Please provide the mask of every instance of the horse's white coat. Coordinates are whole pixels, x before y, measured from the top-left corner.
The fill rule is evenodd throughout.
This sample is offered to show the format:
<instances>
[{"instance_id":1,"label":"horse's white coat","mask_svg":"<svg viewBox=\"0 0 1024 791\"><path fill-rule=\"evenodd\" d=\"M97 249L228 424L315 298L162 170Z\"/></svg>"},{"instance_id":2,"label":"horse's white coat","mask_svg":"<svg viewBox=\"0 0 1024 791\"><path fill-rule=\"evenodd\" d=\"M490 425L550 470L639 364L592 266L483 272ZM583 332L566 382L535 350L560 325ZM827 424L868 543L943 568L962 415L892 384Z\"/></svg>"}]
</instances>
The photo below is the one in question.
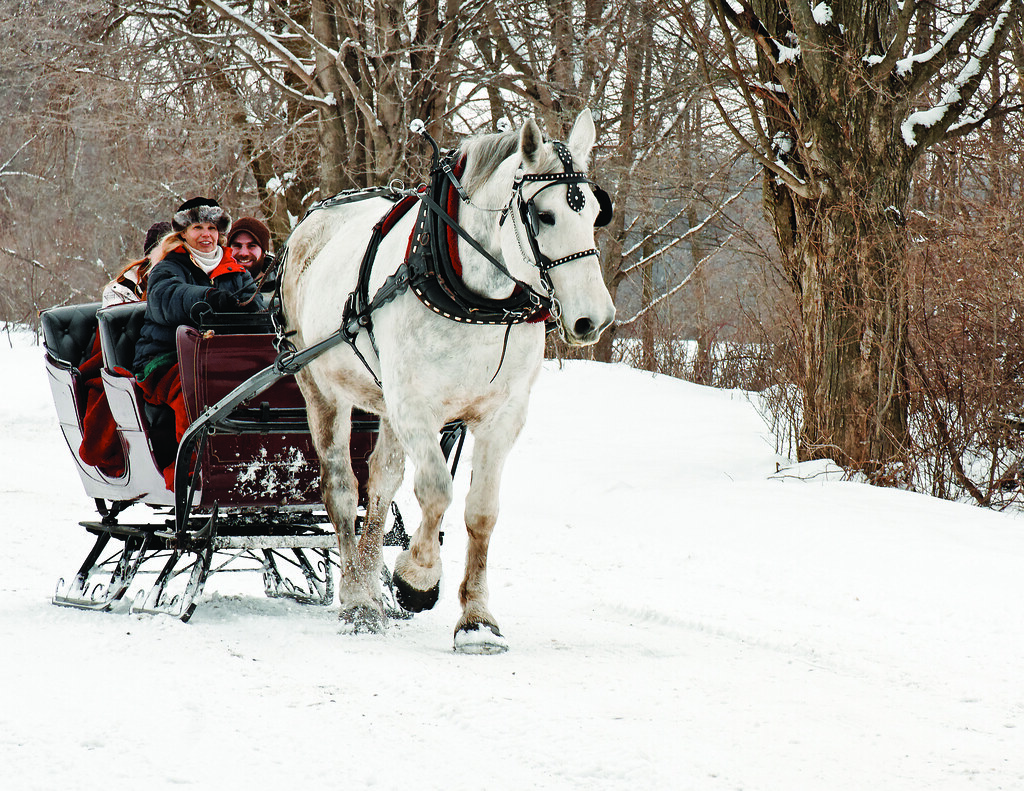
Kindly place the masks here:
<instances>
[{"instance_id":1,"label":"horse's white coat","mask_svg":"<svg viewBox=\"0 0 1024 791\"><path fill-rule=\"evenodd\" d=\"M408 290L372 314L379 359L364 332L358 346L382 384L380 388L347 344L338 345L310 363L297 377L305 397L314 441L321 460L324 502L337 530L343 567L339 586L342 619L356 630L378 631L384 623L379 576L383 523L409 455L415 468L414 487L423 517L409 550L398 558L395 578L412 594L430 596L440 581L439 525L452 497L450 475L438 442L438 431L448 420L464 419L474 436L471 484L465 507L468 541L466 572L459 593L463 612L456 629L457 647L473 653L504 644L487 604L486 567L488 541L497 517L499 485L506 456L525 422L529 393L543 359L544 323L512 325L504 350L506 327L455 323L430 311ZM284 309L300 349L323 339L339 328L345 300L355 287L359 265L375 223L391 204L378 198L316 212L295 229L283 278ZM521 163L525 173L563 172L559 162L532 119L518 132L518 148L491 172L473 180L474 140L464 143L471 203L461 205L458 220L471 235L506 266L514 276L544 292L516 207L501 225L498 212L513 196L513 179ZM588 256L550 270L563 334L571 343L594 343L615 314L596 256ZM539 192L536 203L545 220L537 237L541 249L551 260L594 247L594 223L599 207L588 185L582 185L588 201L579 214L567 206L565 185L530 182L522 186L525 200ZM348 453L350 411L353 405L380 415L380 434L370 465L369 500L364 530L357 544L354 529L358 493ZM459 246L465 283L482 296L500 298L512 293L513 283L462 240ZM381 242L368 288L371 296L403 261L416 212L412 209ZM586 166L595 137L591 112L583 111L566 141L580 170Z\"/></svg>"}]
</instances>

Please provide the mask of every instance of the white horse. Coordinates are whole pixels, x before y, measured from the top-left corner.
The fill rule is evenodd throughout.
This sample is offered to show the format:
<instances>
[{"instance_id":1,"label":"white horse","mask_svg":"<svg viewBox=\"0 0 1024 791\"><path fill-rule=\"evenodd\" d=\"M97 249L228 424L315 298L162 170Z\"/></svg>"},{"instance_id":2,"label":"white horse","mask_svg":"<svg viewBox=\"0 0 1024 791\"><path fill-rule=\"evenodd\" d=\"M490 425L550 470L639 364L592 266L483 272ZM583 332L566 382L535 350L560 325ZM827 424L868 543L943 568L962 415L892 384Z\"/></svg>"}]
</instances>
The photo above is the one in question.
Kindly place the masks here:
<instances>
[{"instance_id":1,"label":"white horse","mask_svg":"<svg viewBox=\"0 0 1024 791\"><path fill-rule=\"evenodd\" d=\"M342 620L351 631L380 632L386 627L380 579L383 525L393 497L403 477L406 454L415 467L414 489L423 517L408 549L399 555L393 575L403 604L412 611L432 607L438 597L441 569L439 527L452 498L452 478L437 439L445 422L461 418L473 435L472 476L465 507L468 546L464 578L458 592L463 611L455 629L455 649L469 654L505 651L508 646L487 606L486 564L489 540L498 514L499 485L506 457L524 425L530 391L542 364L545 330L544 321L480 324L454 320L428 308L410 288L401 288L372 310L372 333L362 330L351 344L339 344L316 358L297 374L320 462L324 503L338 534L341 563L339 591ZM594 243L594 221L611 216L607 196L584 177L596 133L589 109L576 119L566 144L547 142L532 118L518 131L470 137L458 147L466 165L462 180L470 201L460 201L457 222L487 255L460 236L458 246L464 286L483 300L506 300L525 291L545 297L565 339L572 344L593 344L615 316ZM389 210L391 203L380 197L313 212L294 229L282 277L284 315L300 349L322 340L338 329L346 300L355 289L373 225ZM380 416L379 436L370 461L369 498L361 537L355 534L358 492L348 450L351 411L354 406ZM372 297L404 262L417 214L411 210L383 237L372 266L367 293Z\"/></svg>"}]
</instances>

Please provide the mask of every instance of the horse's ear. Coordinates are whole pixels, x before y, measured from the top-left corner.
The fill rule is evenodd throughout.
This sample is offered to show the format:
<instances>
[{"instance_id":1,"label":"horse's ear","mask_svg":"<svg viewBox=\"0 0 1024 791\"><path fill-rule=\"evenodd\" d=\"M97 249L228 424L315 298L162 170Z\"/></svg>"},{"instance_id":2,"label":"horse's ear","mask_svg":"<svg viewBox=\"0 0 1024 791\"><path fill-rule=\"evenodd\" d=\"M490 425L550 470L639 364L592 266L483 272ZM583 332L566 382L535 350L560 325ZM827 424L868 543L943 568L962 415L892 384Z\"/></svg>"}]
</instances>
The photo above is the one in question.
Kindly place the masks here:
<instances>
[{"instance_id":1,"label":"horse's ear","mask_svg":"<svg viewBox=\"0 0 1024 791\"><path fill-rule=\"evenodd\" d=\"M531 117L524 124L520 132L520 153L524 166L528 169L535 169L539 164L541 148L543 143L543 136L540 129L535 120Z\"/></svg>"},{"instance_id":2,"label":"horse's ear","mask_svg":"<svg viewBox=\"0 0 1024 791\"><path fill-rule=\"evenodd\" d=\"M568 145L574 159L585 171L589 165L590 154L596 140L596 131L591 110L586 107L576 119L569 136Z\"/></svg>"}]
</instances>

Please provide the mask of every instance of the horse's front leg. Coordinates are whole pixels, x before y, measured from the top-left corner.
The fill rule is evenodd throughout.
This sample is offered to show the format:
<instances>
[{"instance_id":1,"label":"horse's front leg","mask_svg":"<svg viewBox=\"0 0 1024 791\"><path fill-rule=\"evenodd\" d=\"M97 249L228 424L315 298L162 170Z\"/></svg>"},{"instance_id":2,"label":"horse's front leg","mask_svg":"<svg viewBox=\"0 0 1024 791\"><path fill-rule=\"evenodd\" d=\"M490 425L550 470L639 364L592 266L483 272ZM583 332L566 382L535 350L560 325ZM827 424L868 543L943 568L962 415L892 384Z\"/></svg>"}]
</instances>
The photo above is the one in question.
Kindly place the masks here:
<instances>
[{"instance_id":1,"label":"horse's front leg","mask_svg":"<svg viewBox=\"0 0 1024 791\"><path fill-rule=\"evenodd\" d=\"M459 598L463 611L455 629L454 648L463 653L487 654L500 653L508 650L508 645L488 607L487 558L490 538L497 519L501 476L507 456L522 426L525 414L507 422L495 421L474 431L474 447L471 482L466 502L465 519L468 537L464 579L459 588Z\"/></svg>"},{"instance_id":2,"label":"horse's front leg","mask_svg":"<svg viewBox=\"0 0 1024 791\"><path fill-rule=\"evenodd\" d=\"M415 466L414 491L421 510L421 523L412 537L409 549L398 555L393 576L396 597L400 605L411 612L419 612L434 607L439 597L442 572L439 529L443 516L452 499L452 478L439 444L437 432L427 421L422 421L419 428L405 434L405 444Z\"/></svg>"}]
</instances>

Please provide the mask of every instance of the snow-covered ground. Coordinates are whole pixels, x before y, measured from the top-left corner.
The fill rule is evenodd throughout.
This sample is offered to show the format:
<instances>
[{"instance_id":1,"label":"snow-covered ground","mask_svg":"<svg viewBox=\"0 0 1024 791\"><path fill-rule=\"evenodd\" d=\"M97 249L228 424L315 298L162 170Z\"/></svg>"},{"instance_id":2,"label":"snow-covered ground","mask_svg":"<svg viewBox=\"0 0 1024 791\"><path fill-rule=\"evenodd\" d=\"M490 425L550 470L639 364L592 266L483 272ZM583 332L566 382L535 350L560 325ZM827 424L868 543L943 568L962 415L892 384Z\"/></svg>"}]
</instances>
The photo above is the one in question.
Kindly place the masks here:
<instances>
[{"instance_id":1,"label":"snow-covered ground","mask_svg":"<svg viewBox=\"0 0 1024 791\"><path fill-rule=\"evenodd\" d=\"M214 576L188 625L169 617L85 612L49 604L58 577L73 575L91 542L77 520L93 517L58 429L38 347L24 336L0 339L0 668L0 783L4 789L464 789L636 789L874 791L1024 789L1024 522L1019 518L817 475L820 466L784 469L744 393L717 391L616 366L547 363L536 388L527 427L508 464L490 564L491 604L512 649L501 656L459 656L450 650L465 543L460 518L469 465L456 475L456 502L445 522L446 587L438 607L377 637L341 635L335 610L270 599ZM415 522L416 504L407 485L398 498L408 522Z\"/></svg>"}]
</instances>

